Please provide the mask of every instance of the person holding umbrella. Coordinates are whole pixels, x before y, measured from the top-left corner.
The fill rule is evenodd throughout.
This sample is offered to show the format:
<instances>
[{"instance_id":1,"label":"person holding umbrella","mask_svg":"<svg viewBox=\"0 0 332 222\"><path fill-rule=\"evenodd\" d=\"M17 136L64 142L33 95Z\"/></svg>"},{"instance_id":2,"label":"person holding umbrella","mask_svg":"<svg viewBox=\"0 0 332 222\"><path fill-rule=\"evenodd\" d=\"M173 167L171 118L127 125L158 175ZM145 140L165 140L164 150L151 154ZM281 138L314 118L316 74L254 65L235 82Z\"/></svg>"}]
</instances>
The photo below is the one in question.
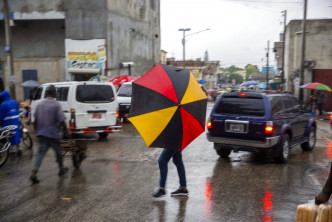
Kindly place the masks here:
<instances>
[{"instance_id":1,"label":"person holding umbrella","mask_svg":"<svg viewBox=\"0 0 332 222\"><path fill-rule=\"evenodd\" d=\"M158 64L148 72L132 83L132 103L129 114L129 121L133 124L140 134L148 147L164 147L158 160L160 175L159 190L151 196L157 198L166 195L165 187L168 170L168 163L171 158L176 166L180 182L180 188L170 194L173 195L188 195L186 180L186 174L181 152L197 137L205 131L205 120L206 114L207 98L193 75L187 70L169 66Z\"/></svg>"},{"instance_id":2,"label":"person holding umbrella","mask_svg":"<svg viewBox=\"0 0 332 222\"><path fill-rule=\"evenodd\" d=\"M323 113L322 111L325 97L325 93L324 95L319 89L316 96L316 101L319 112L320 117Z\"/></svg>"},{"instance_id":3,"label":"person holding umbrella","mask_svg":"<svg viewBox=\"0 0 332 222\"><path fill-rule=\"evenodd\" d=\"M189 193L187 189L185 169L182 158L182 153L178 151L166 149L164 148L158 160L160 175L159 190L155 193L152 196L156 198L163 196L166 194L165 188L168 170L168 162L169 162L171 158L173 158L173 162L176 166L179 178L180 185L179 189L171 193L171 195L188 195Z\"/></svg>"}]
</instances>

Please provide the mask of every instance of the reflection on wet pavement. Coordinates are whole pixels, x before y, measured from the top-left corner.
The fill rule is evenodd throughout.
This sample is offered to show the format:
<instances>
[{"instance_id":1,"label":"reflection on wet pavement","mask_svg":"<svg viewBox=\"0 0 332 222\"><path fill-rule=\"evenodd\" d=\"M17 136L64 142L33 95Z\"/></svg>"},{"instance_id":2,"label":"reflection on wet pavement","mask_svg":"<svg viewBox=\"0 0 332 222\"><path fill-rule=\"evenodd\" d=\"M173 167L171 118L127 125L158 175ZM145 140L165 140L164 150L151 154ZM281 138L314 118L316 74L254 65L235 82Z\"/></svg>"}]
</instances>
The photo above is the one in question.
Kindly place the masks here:
<instances>
[{"instance_id":1,"label":"reflection on wet pavement","mask_svg":"<svg viewBox=\"0 0 332 222\"><path fill-rule=\"evenodd\" d=\"M299 146L291 150L289 162L285 164L275 164L269 154L263 155L242 152L232 153L228 159L219 158L213 148L213 144L208 142L204 133L199 137L183 151L183 158L186 169L189 193L189 197L173 197L169 194L178 188L179 182L176 169L171 161L169 165L169 170L165 197L156 200L150 196L158 186L159 174L157 160L161 150L147 148L131 124L126 123L123 132L111 134L106 140L92 142L86 159L79 170L73 169L70 155L65 157L65 164L70 167L68 174L63 177L58 177L58 171L53 152L49 152L42 166L39 174L41 183L32 187L28 179L33 162L29 157L24 155L20 158L12 157L0 170L0 197L1 201L0 208L1 221L138 221L205 221L220 222L295 221L296 206L313 199L320 190L322 184L326 181L332 156L332 143L331 136L324 132L319 131L316 148L311 152L303 152ZM321 122L318 127L330 127Z\"/></svg>"}]
</instances>

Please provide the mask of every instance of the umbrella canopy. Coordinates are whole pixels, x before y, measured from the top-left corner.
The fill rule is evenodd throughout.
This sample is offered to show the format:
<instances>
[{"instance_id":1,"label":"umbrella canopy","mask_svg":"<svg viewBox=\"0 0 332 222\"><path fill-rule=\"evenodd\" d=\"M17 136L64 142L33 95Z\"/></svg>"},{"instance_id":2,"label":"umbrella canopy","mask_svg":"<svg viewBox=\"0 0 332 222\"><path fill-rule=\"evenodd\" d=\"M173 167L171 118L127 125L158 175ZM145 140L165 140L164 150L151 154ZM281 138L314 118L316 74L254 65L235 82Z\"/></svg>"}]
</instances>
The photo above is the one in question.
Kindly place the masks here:
<instances>
[{"instance_id":1,"label":"umbrella canopy","mask_svg":"<svg viewBox=\"0 0 332 222\"><path fill-rule=\"evenodd\" d=\"M89 81L102 82L107 82L111 79L108 77L103 75L97 74L99 75L93 76L93 77L89 79Z\"/></svg>"},{"instance_id":2,"label":"umbrella canopy","mask_svg":"<svg viewBox=\"0 0 332 222\"><path fill-rule=\"evenodd\" d=\"M254 81L247 81L243 83L239 86L246 86L257 85L258 83Z\"/></svg>"},{"instance_id":3,"label":"umbrella canopy","mask_svg":"<svg viewBox=\"0 0 332 222\"><path fill-rule=\"evenodd\" d=\"M122 75L124 76L119 76L114 78L108 81L111 82L115 85L120 85L120 86L124 83L133 81L137 79L136 77L127 75Z\"/></svg>"},{"instance_id":4,"label":"umbrella canopy","mask_svg":"<svg viewBox=\"0 0 332 222\"><path fill-rule=\"evenodd\" d=\"M24 82L20 85L23 87L38 87L40 85L38 81L33 80L29 80Z\"/></svg>"},{"instance_id":5,"label":"umbrella canopy","mask_svg":"<svg viewBox=\"0 0 332 222\"><path fill-rule=\"evenodd\" d=\"M316 82L312 82L314 83L308 83L301 86L300 87L300 88L309 89L321 90L326 91L332 91L330 87L322 83Z\"/></svg>"},{"instance_id":6,"label":"umbrella canopy","mask_svg":"<svg viewBox=\"0 0 332 222\"><path fill-rule=\"evenodd\" d=\"M266 88L267 86L267 84L265 83L260 83L259 82L258 87L262 88Z\"/></svg>"},{"instance_id":7,"label":"umbrella canopy","mask_svg":"<svg viewBox=\"0 0 332 222\"><path fill-rule=\"evenodd\" d=\"M206 80L202 79L198 81L200 84L204 84L208 83Z\"/></svg>"},{"instance_id":8,"label":"umbrella canopy","mask_svg":"<svg viewBox=\"0 0 332 222\"><path fill-rule=\"evenodd\" d=\"M129 114L129 119L139 132L148 147L158 147L181 151L191 142L205 130L205 122L207 101L207 97L192 74L187 70L169 66L158 64L138 79L134 81L132 86L133 94L131 108Z\"/></svg>"}]
</instances>

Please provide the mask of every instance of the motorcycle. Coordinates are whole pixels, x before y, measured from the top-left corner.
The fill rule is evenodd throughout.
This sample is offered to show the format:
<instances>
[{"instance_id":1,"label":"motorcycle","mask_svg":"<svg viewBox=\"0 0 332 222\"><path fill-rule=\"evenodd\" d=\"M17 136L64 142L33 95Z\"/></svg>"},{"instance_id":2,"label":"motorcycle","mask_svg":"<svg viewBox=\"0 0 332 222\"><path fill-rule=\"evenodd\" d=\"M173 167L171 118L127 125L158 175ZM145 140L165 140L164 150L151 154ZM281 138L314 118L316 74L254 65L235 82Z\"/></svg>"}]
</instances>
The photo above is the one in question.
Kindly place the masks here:
<instances>
[{"instance_id":1,"label":"motorcycle","mask_svg":"<svg viewBox=\"0 0 332 222\"><path fill-rule=\"evenodd\" d=\"M9 150L11 146L10 138L14 135L16 134L14 133L16 132L12 131L18 127L14 125L10 125L8 126L7 126L0 128L0 167L5 164L8 158L9 154Z\"/></svg>"}]
</instances>

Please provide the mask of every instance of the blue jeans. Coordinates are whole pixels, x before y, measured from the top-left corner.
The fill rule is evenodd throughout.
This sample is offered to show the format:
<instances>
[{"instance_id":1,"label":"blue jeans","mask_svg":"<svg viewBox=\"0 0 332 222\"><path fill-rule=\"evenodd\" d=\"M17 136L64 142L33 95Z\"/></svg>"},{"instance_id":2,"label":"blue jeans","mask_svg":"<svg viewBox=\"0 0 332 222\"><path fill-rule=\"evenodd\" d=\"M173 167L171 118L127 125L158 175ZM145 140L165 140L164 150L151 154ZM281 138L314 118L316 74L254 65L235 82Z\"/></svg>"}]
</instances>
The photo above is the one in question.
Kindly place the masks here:
<instances>
[{"instance_id":1,"label":"blue jeans","mask_svg":"<svg viewBox=\"0 0 332 222\"><path fill-rule=\"evenodd\" d=\"M55 150L57 161L60 169L64 168L63 163L63 157L61 153L61 150L60 139L56 138L54 138L40 137L42 136L38 137L39 141L39 149L37 154L35 163L33 169L34 172L38 172L38 170L42 162L42 161L46 154L50 146L51 147Z\"/></svg>"},{"instance_id":2,"label":"blue jeans","mask_svg":"<svg viewBox=\"0 0 332 222\"><path fill-rule=\"evenodd\" d=\"M180 185L181 189L186 187L186 178L184 165L182 160L182 156L181 152L176 151L167 149L163 149L163 150L158 160L159 167L160 171L160 188L165 188L167 175L168 171L168 163L171 158L173 158L173 162L176 166L179 178Z\"/></svg>"}]
</instances>

